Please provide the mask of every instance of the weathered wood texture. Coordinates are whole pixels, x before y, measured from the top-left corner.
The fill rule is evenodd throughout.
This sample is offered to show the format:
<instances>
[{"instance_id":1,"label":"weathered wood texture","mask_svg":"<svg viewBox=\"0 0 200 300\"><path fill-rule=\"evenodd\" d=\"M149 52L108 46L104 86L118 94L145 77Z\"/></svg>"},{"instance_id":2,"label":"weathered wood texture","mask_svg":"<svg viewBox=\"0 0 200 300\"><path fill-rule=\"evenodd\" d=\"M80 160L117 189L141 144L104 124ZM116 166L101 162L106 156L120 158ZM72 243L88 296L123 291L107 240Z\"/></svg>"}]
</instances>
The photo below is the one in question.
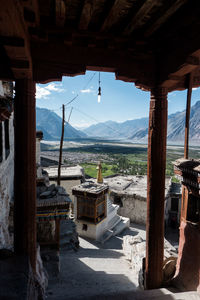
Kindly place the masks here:
<instances>
[{"instance_id":1,"label":"weathered wood texture","mask_svg":"<svg viewBox=\"0 0 200 300\"><path fill-rule=\"evenodd\" d=\"M0 62L2 67L0 71L0 78L10 80L30 78L38 82L47 82L53 80L61 80L63 75L72 76L83 74L88 70L101 70L111 72L115 72L117 79L136 83L137 87L148 90L154 87L156 83L153 75L155 66L152 62L155 56L155 49L161 58L160 65L161 72L159 80L159 84L171 91L177 89L187 89L186 75L192 71L198 71L200 67L199 62L200 52L199 36L200 32L199 21L200 8L198 0L167 1L149 0L93 0L29 0L25 1L9 0L4 3L0 12ZM128 57L131 66L123 66L122 57ZM194 81L194 86L200 86L200 77L198 73ZM64 56L57 51L59 48L64 52ZM60 62L60 57L64 58L64 63ZM78 53L78 55L71 56L70 53ZM132 61L141 63L132 65ZM83 54L87 52L87 58ZM108 55L112 58L107 59Z\"/></svg>"},{"instance_id":2,"label":"weathered wood texture","mask_svg":"<svg viewBox=\"0 0 200 300\"><path fill-rule=\"evenodd\" d=\"M185 220L181 220L180 229L180 240L178 252L178 257L175 277L173 281L175 286L176 284L179 289L191 291L193 290L200 292L200 257L199 253L200 243L200 234L199 227L194 224L190 222L186 222Z\"/></svg>"},{"instance_id":3,"label":"weathered wood texture","mask_svg":"<svg viewBox=\"0 0 200 300\"><path fill-rule=\"evenodd\" d=\"M29 256L33 270L35 270L36 264L36 123L35 100L35 83L31 80L24 79L26 80L17 80L15 88L16 92L15 99L14 115L15 129L15 166L14 189L14 195L15 199L14 204L14 248L16 253L20 255L24 254Z\"/></svg>"},{"instance_id":4,"label":"weathered wood texture","mask_svg":"<svg viewBox=\"0 0 200 300\"><path fill-rule=\"evenodd\" d=\"M167 90L162 88L154 88L151 92L151 96L149 118L148 147L147 185L147 208L146 243L146 264L145 285L147 289L151 289L160 287L162 280L162 276L164 245L164 212L165 190L165 176L166 154L167 119Z\"/></svg>"}]
</instances>

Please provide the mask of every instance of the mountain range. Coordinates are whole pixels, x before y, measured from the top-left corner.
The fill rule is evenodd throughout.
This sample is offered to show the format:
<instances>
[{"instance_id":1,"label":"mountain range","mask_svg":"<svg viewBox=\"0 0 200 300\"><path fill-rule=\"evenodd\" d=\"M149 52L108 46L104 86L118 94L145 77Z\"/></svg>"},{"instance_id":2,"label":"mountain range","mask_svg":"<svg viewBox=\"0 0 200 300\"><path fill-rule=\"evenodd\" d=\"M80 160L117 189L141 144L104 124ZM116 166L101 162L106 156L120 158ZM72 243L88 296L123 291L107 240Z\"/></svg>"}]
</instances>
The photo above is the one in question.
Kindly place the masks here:
<instances>
[{"instance_id":1,"label":"mountain range","mask_svg":"<svg viewBox=\"0 0 200 300\"><path fill-rule=\"evenodd\" d=\"M130 120L120 123L112 121L108 121L103 123L99 123L91 126L83 130L88 136L110 138L123 139L130 140L134 142L140 142L147 143L148 135L148 118L142 118L140 119ZM185 125L185 111L172 114L168 116L168 127L167 136L168 142L173 143L183 143L184 139ZM190 120L190 142L193 144L199 144L200 140L200 100L196 104L191 107Z\"/></svg>"},{"instance_id":2,"label":"mountain range","mask_svg":"<svg viewBox=\"0 0 200 300\"><path fill-rule=\"evenodd\" d=\"M140 119L128 120L124 122L120 123L113 121L109 121L93 125L81 131L74 128L70 124L66 123L65 127L65 131L64 138L78 138L97 137L111 139L131 140L132 142L147 143L148 135L148 118L142 118ZM43 108L36 108L36 120L37 130L42 130L44 135L44 140L59 140L61 133L62 119L55 113L47 109ZM180 144L184 143L185 111L172 114L168 116L168 128L167 135L168 143L173 143ZM191 107L190 120L190 143L195 144L199 144L200 138L200 100L196 104Z\"/></svg>"},{"instance_id":3,"label":"mountain range","mask_svg":"<svg viewBox=\"0 0 200 300\"><path fill-rule=\"evenodd\" d=\"M36 111L36 129L39 130L43 131L43 134L44 140L59 140L61 135L62 123L62 118L55 113L50 110L43 108L38 108L37 106ZM81 131L78 130L73 127L68 123L65 124L64 133L64 138L83 138L87 136L86 134Z\"/></svg>"}]
</instances>

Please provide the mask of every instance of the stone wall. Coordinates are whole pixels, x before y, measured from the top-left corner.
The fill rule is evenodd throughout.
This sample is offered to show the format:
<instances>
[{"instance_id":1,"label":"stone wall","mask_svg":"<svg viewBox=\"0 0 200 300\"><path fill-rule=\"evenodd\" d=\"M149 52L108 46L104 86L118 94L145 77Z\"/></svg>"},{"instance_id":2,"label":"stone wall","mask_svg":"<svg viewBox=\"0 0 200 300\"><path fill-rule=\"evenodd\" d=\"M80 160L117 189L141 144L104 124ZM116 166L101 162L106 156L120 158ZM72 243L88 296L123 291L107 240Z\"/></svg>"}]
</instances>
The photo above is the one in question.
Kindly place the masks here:
<instances>
[{"instance_id":1,"label":"stone wall","mask_svg":"<svg viewBox=\"0 0 200 300\"><path fill-rule=\"evenodd\" d=\"M40 165L41 164L40 155L41 152L40 147L40 141L41 139L40 138L36 138L36 165Z\"/></svg>"},{"instance_id":2,"label":"stone wall","mask_svg":"<svg viewBox=\"0 0 200 300\"><path fill-rule=\"evenodd\" d=\"M0 163L0 248L8 248L12 246L12 240L9 234L9 222L10 204L13 199L14 181L14 137L13 116L13 112L9 120L9 132L10 152L6 160L5 151L5 145L4 126L4 122L2 122L2 137L3 159ZM1 97L6 97L9 93L9 84L0 82L0 93ZM4 90L4 85L5 87L5 93Z\"/></svg>"},{"instance_id":3,"label":"stone wall","mask_svg":"<svg viewBox=\"0 0 200 300\"><path fill-rule=\"evenodd\" d=\"M132 194L134 195L117 192L112 192L114 191L110 192L110 198L112 202L119 205L118 214L124 217L128 217L130 220L130 222L132 222L140 224L146 224L147 207L146 198L141 197L135 194ZM120 203L116 203L116 199L121 202Z\"/></svg>"}]
</instances>

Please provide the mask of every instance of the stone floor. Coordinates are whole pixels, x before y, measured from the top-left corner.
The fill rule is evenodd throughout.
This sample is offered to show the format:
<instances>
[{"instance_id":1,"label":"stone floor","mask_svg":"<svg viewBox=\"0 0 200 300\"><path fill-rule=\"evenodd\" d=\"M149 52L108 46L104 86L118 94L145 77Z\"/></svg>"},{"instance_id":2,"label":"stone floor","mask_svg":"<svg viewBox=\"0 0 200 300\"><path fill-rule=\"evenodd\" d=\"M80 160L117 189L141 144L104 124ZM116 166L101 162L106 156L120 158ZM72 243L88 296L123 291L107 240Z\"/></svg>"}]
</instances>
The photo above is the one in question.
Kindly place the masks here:
<instances>
[{"instance_id":1,"label":"stone floor","mask_svg":"<svg viewBox=\"0 0 200 300\"><path fill-rule=\"evenodd\" d=\"M118 236L113 237L103 244L90 240L80 238L80 249L76 252L72 250L66 252L63 241L62 244L60 263L60 273L58 277L49 277L49 286L47 292L47 299L51 300L78 299L86 299L92 296L117 294L125 292L130 292L136 290L138 283L138 279L132 270L129 263L125 258L122 248L123 235L137 235L139 231L145 239L145 231L143 226L134 225L124 231Z\"/></svg>"}]
</instances>

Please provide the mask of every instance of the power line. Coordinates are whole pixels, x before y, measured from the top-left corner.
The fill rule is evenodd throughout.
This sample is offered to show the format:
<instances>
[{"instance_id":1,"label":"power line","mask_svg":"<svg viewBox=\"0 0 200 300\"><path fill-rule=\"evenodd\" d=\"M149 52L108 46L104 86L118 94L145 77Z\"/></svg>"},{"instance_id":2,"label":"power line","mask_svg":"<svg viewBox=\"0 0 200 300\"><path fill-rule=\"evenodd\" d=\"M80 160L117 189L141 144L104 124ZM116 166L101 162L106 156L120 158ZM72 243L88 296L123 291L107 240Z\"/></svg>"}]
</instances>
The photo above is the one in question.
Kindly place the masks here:
<instances>
[{"instance_id":1,"label":"power line","mask_svg":"<svg viewBox=\"0 0 200 300\"><path fill-rule=\"evenodd\" d=\"M92 80L96 74L98 72L95 72L91 77L86 84L82 89L82 90L86 89L86 88ZM77 99L77 98L80 94L81 93L77 93L77 95L68 102L65 104L64 105L66 106L70 104Z\"/></svg>"},{"instance_id":2,"label":"power line","mask_svg":"<svg viewBox=\"0 0 200 300\"><path fill-rule=\"evenodd\" d=\"M102 122L98 120L86 113L74 107L72 108L86 116L87 117L93 120L98 123ZM118 130L114 129L108 125L104 123L104 126L110 129L119 134L120 132Z\"/></svg>"}]
</instances>

